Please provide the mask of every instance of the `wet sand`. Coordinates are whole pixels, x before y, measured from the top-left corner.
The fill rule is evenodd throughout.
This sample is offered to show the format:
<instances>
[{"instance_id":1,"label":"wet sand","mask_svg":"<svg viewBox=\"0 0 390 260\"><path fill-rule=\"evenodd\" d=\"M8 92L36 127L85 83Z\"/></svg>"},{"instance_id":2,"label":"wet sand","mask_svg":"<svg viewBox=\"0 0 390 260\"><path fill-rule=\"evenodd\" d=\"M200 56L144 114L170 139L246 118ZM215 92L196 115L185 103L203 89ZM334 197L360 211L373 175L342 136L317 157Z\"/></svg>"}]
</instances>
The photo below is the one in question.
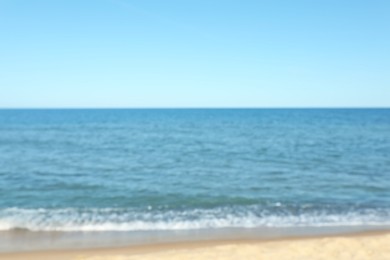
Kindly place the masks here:
<instances>
[{"instance_id":1,"label":"wet sand","mask_svg":"<svg viewBox=\"0 0 390 260\"><path fill-rule=\"evenodd\" d=\"M67 259L84 260L101 260L105 259L109 260L156 259L166 260L171 259L224 259L228 260L239 259L375 259L379 260L384 259L390 259L390 232L370 232L361 234L314 237L310 238L298 238L267 240L228 240L189 242L182 242L162 244L133 246L117 248L107 248L66 250L8 253L0 254L0 259L29 259L33 260L44 259L56 259L63 260Z\"/></svg>"}]
</instances>

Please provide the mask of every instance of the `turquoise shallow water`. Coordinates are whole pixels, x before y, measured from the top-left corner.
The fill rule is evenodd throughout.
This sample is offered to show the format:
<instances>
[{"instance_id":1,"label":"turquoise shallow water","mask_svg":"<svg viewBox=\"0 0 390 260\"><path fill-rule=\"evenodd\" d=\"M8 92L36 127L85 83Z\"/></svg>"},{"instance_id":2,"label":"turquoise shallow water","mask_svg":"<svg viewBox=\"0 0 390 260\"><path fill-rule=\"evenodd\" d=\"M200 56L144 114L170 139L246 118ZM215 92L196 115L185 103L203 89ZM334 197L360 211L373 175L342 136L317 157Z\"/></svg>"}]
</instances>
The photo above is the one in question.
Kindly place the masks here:
<instances>
[{"instance_id":1,"label":"turquoise shallow water","mask_svg":"<svg viewBox=\"0 0 390 260\"><path fill-rule=\"evenodd\" d=\"M26 229L37 231L106 231L183 230L198 230L206 228L312 227L363 226L390 225L390 109L208 109L130 110L0 110L0 230Z\"/></svg>"}]
</instances>

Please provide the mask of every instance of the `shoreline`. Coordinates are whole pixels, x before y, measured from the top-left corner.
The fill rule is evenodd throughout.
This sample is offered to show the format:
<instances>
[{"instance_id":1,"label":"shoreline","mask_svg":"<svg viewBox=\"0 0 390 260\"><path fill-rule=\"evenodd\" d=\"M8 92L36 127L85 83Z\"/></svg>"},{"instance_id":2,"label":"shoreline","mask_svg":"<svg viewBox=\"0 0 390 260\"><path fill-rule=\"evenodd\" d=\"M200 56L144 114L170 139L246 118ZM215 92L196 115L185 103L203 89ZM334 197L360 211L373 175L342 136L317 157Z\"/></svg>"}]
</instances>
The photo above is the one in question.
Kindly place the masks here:
<instances>
[{"instance_id":1,"label":"shoreline","mask_svg":"<svg viewBox=\"0 0 390 260\"><path fill-rule=\"evenodd\" d=\"M295 257L313 257L317 250L322 251L317 253L323 255L328 255L330 259L336 255L337 259L359 259L360 256L375 259L387 259L390 255L390 248L387 247L390 242L390 230L377 230L375 231L368 231L351 233L307 236L258 239L260 238L204 240L194 241L181 241L161 243L121 246L101 247L93 248L53 249L19 252L6 252L0 253L0 259L30 259L34 260L43 259L84 259L89 260L112 259L184 259L205 259L212 257L219 259L231 259L226 257L249 259L260 256L267 257L271 255L275 255L276 259L291 259ZM344 254L346 258L340 256ZM358 258L357 254L361 254ZM206 256L201 257L202 254Z\"/></svg>"},{"instance_id":2,"label":"shoreline","mask_svg":"<svg viewBox=\"0 0 390 260\"><path fill-rule=\"evenodd\" d=\"M185 244L218 241L265 241L290 239L300 239L320 237L347 236L351 236L369 234L380 234L390 232L390 225L385 225L377 226L364 225L360 226L348 226L296 227L279 227L231 228L180 230L144 231L75 231L68 232L60 231L33 231L18 229L4 231L0 231L0 254L7 253L16 253L40 251L67 250L83 250L88 249L111 248L133 247L166 244Z\"/></svg>"}]
</instances>

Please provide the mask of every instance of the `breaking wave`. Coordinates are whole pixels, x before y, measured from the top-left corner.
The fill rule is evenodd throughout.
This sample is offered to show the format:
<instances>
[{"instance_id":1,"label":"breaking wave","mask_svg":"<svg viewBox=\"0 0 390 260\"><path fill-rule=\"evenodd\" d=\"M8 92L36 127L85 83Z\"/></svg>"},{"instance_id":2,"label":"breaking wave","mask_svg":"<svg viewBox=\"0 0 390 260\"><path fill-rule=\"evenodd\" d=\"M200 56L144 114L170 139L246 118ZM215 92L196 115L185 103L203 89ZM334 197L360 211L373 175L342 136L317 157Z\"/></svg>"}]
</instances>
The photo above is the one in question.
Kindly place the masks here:
<instances>
[{"instance_id":1,"label":"breaking wave","mask_svg":"<svg viewBox=\"0 0 390 260\"><path fill-rule=\"evenodd\" d=\"M287 208L277 203L273 208L263 208L258 206L236 207L228 207L209 209L175 210L163 210L147 208L144 211L120 208L104 208L86 209L74 208L52 209L36 209L10 208L0 209L0 230L26 229L33 231L133 231L210 229L236 227L241 228L270 227L294 227L351 226L390 225L390 209L386 208L378 209L371 208L359 209L351 208L340 211L340 210L313 207Z\"/></svg>"}]
</instances>

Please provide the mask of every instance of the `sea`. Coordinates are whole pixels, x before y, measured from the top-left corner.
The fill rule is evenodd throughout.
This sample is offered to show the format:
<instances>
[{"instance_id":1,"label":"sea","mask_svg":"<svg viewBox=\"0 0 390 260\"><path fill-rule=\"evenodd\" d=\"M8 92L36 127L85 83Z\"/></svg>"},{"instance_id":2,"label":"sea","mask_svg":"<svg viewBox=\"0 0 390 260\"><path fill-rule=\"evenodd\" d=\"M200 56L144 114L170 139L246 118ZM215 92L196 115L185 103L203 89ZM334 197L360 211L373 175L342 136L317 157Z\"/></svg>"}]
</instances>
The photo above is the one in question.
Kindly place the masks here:
<instances>
[{"instance_id":1,"label":"sea","mask_svg":"<svg viewBox=\"0 0 390 260\"><path fill-rule=\"evenodd\" d=\"M48 246L68 247L98 245L121 245L149 241L183 240L196 238L278 236L301 234L311 230L318 232L337 232L390 229L390 109L1 109L0 114L0 250L29 250Z\"/></svg>"}]
</instances>

